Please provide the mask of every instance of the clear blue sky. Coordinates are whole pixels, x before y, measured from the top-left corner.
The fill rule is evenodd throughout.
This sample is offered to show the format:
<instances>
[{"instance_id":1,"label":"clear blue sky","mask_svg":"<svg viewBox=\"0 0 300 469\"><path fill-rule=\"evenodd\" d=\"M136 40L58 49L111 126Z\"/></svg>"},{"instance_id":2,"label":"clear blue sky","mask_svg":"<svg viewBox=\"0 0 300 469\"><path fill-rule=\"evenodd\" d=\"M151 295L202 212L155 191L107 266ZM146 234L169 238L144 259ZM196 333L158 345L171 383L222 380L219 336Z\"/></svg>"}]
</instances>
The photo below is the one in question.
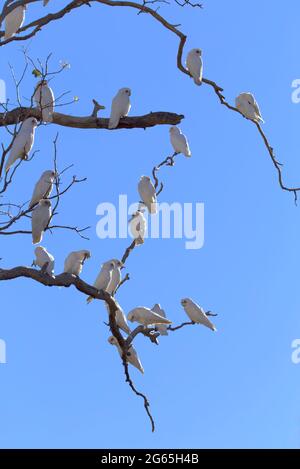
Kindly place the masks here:
<instances>
[{"instance_id":1,"label":"clear blue sky","mask_svg":"<svg viewBox=\"0 0 300 469\"><path fill-rule=\"evenodd\" d=\"M205 246L199 251L185 250L183 240L150 240L130 257L127 267L132 279L121 289L118 298L126 311L140 304L151 305L159 301L175 323L185 319L179 300L189 295L206 308L218 312L216 335L201 327L186 328L163 339L157 348L141 338L135 342L146 372L143 376L132 370L136 385L149 396L157 430L152 435L142 404L125 383L121 364L116 351L107 343L106 310L100 301L86 307L84 296L73 289L48 288L27 279L1 283L0 336L7 344L7 365L0 365L0 447L6 447L189 448L269 447L298 448L300 441L299 366L291 362L291 342L300 336L299 260L300 232L300 207L295 208L292 196L279 190L276 174L256 129L246 120L222 107L209 86L197 87L176 68L177 38L152 19L129 10L96 6L83 8L50 25L30 42L29 52L32 57L44 58L53 51L53 68L62 60L69 60L72 68L52 82L56 94L69 90L80 98L78 103L61 110L79 115L91 113L91 99L96 98L109 109L111 98L121 86L132 87L132 116L152 111L173 111L186 115L180 127L188 136L193 155L190 160L181 159L175 167L164 171L165 188L160 201L205 202ZM202 47L205 76L221 84L229 101L242 91L252 91L260 104L266 123L264 128L281 162L285 181L290 184L300 184L299 133L300 106L291 102L291 82L300 76L299 53L299 26L300 4L295 0L280 8L270 0L249 2L204 0L204 10L162 6L159 11L189 35L186 48ZM123 255L127 240L99 240L96 235L96 206L103 201L117 202L119 193L127 194L131 202L136 201L136 185L139 177L170 153L168 127L114 132L74 130L49 126L38 129L35 147L41 151L32 162L22 167L8 195L12 201L28 201L34 183L42 171L52 166L52 140L59 130L59 165L75 163L74 173L88 178L88 183L75 187L62 201L57 222L92 226L89 243L69 232L46 233L43 243L56 257L56 273L62 270L64 257L72 250L89 248L94 256L84 267L83 278L92 284L103 260ZM0 252L1 266L30 265L33 257L30 236L2 237ZM21 43L16 42L0 50L0 77L7 81L9 97L14 92L8 69L8 61L21 71ZM35 81L29 72L22 89L22 96L30 97ZM42 7L30 5L26 18L33 19ZM63 5L64 1L50 1L48 9ZM7 137L1 130L1 141Z\"/></svg>"}]
</instances>

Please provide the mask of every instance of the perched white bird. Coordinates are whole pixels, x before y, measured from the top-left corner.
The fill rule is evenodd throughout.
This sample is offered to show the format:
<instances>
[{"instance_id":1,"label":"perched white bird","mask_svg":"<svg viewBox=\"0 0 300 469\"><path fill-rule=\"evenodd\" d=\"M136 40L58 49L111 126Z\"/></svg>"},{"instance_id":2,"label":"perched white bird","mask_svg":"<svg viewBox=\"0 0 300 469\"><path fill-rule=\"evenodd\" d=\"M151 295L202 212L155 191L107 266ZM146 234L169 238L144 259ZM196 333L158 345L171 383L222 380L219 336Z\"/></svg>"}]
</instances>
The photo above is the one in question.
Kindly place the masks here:
<instances>
[{"instance_id":1,"label":"perched white bird","mask_svg":"<svg viewBox=\"0 0 300 469\"><path fill-rule=\"evenodd\" d=\"M112 263L114 266L114 268L112 272L112 277L106 290L109 294L113 294L115 290L119 284L121 280L121 268L123 265L123 263L117 259L110 259L112 260L106 262L106 264L108 264Z\"/></svg>"},{"instance_id":2,"label":"perched white bird","mask_svg":"<svg viewBox=\"0 0 300 469\"><path fill-rule=\"evenodd\" d=\"M144 374L144 370L140 360L134 347L131 345L128 350L127 355L127 359L126 361L135 367L143 374ZM122 358L123 353L118 341L114 336L110 336L108 340L109 343L116 346L121 357Z\"/></svg>"},{"instance_id":3,"label":"perched white bird","mask_svg":"<svg viewBox=\"0 0 300 469\"><path fill-rule=\"evenodd\" d=\"M131 332L127 322L127 319L123 310L117 301L115 299L116 305L117 303L118 308L116 311L116 322L119 328L129 335ZM109 315L109 307L107 303L105 303L108 313Z\"/></svg>"},{"instance_id":4,"label":"perched white bird","mask_svg":"<svg viewBox=\"0 0 300 469\"><path fill-rule=\"evenodd\" d=\"M130 311L127 316L127 319L132 322L137 322L145 326L159 324L171 324L172 322L166 318L161 316L150 309L145 307L137 307Z\"/></svg>"},{"instance_id":5,"label":"perched white bird","mask_svg":"<svg viewBox=\"0 0 300 469\"><path fill-rule=\"evenodd\" d=\"M155 304L152 309L152 311L162 317L166 318L166 316L165 311L161 308L160 304ZM155 327L155 329L162 335L168 336L167 328L168 326L164 324L157 324Z\"/></svg>"},{"instance_id":6,"label":"perched white bird","mask_svg":"<svg viewBox=\"0 0 300 469\"><path fill-rule=\"evenodd\" d=\"M157 201L155 188L149 176L142 176L138 184L138 190L139 194L142 199L143 202L147 208L150 214L154 214L157 213Z\"/></svg>"},{"instance_id":7,"label":"perched white bird","mask_svg":"<svg viewBox=\"0 0 300 469\"><path fill-rule=\"evenodd\" d=\"M131 90L128 88L121 88L113 99L111 108L111 112L109 122L108 128L113 129L117 127L121 118L127 116L130 110L131 106L129 97L131 96Z\"/></svg>"},{"instance_id":8,"label":"perched white bird","mask_svg":"<svg viewBox=\"0 0 300 469\"><path fill-rule=\"evenodd\" d=\"M101 269L99 273L93 286L98 290L106 290L112 278L112 274L115 267L115 264L111 262L111 263L106 262L106 263L101 266ZM87 299L87 303L89 303L93 300L93 296L89 296Z\"/></svg>"},{"instance_id":9,"label":"perched white bird","mask_svg":"<svg viewBox=\"0 0 300 469\"><path fill-rule=\"evenodd\" d=\"M254 97L251 93L247 92L242 92L236 99L236 106L237 108L245 117L258 123L261 122L265 123L264 122L258 105Z\"/></svg>"},{"instance_id":10,"label":"perched white bird","mask_svg":"<svg viewBox=\"0 0 300 469\"><path fill-rule=\"evenodd\" d=\"M24 120L20 128L13 141L9 156L5 167L6 173L17 159L22 159L27 160L30 152L34 143L35 129L37 127L38 123L37 119L31 117Z\"/></svg>"},{"instance_id":11,"label":"perched white bird","mask_svg":"<svg viewBox=\"0 0 300 469\"><path fill-rule=\"evenodd\" d=\"M49 197L51 193L53 188L53 184L56 177L56 172L51 170L48 170L43 172L40 178L37 182L34 188L33 194L29 205L29 208L31 208L38 203L41 199L45 199Z\"/></svg>"},{"instance_id":12,"label":"perched white bird","mask_svg":"<svg viewBox=\"0 0 300 469\"><path fill-rule=\"evenodd\" d=\"M201 49L195 49L197 48L193 49L188 53L186 61L186 65L187 69L194 80L194 82L197 86L202 84L203 72L202 53Z\"/></svg>"},{"instance_id":13,"label":"perched white bird","mask_svg":"<svg viewBox=\"0 0 300 469\"><path fill-rule=\"evenodd\" d=\"M191 153L188 142L186 137L177 126L173 126L171 127L170 128L170 140L172 145L175 152L176 153L181 153L185 155L186 157L190 157Z\"/></svg>"},{"instance_id":14,"label":"perched white bird","mask_svg":"<svg viewBox=\"0 0 300 469\"><path fill-rule=\"evenodd\" d=\"M32 213L32 236L33 244L39 244L42 240L45 228L47 227L51 217L52 213L51 203L49 199L42 199L39 203L34 209Z\"/></svg>"},{"instance_id":15,"label":"perched white bird","mask_svg":"<svg viewBox=\"0 0 300 469\"><path fill-rule=\"evenodd\" d=\"M81 274L83 267L85 261L91 257L91 255L90 251L86 250L81 250L79 251L75 251L70 253L65 260L64 265L64 272L72 274L78 276Z\"/></svg>"},{"instance_id":16,"label":"perched white bird","mask_svg":"<svg viewBox=\"0 0 300 469\"><path fill-rule=\"evenodd\" d=\"M49 86L47 80L41 80L37 85L34 92L33 98L37 106L42 112L42 122L52 122L53 120L54 105L55 99L54 94L52 90Z\"/></svg>"},{"instance_id":17,"label":"perched white bird","mask_svg":"<svg viewBox=\"0 0 300 469\"><path fill-rule=\"evenodd\" d=\"M25 13L27 6L25 5L21 5L11 11L5 18L5 31L4 40L6 40L14 36L17 32L22 26L24 22L25 18Z\"/></svg>"},{"instance_id":18,"label":"perched white bird","mask_svg":"<svg viewBox=\"0 0 300 469\"><path fill-rule=\"evenodd\" d=\"M202 308L192 300L190 298L186 298L181 300L181 303L186 313L191 320L192 322L201 324L207 327L213 331L217 330L213 323L210 321Z\"/></svg>"},{"instance_id":19,"label":"perched white bird","mask_svg":"<svg viewBox=\"0 0 300 469\"><path fill-rule=\"evenodd\" d=\"M136 244L139 245L144 243L145 234L147 229L147 222L141 209L140 209L133 213L131 220L129 221L130 225L130 230L132 235L135 239L136 240Z\"/></svg>"},{"instance_id":20,"label":"perched white bird","mask_svg":"<svg viewBox=\"0 0 300 469\"><path fill-rule=\"evenodd\" d=\"M47 250L47 249L41 246L35 247L35 251L36 259L34 260L32 265L40 267L42 269L47 263L46 271L49 275L54 276L54 257Z\"/></svg>"}]
</instances>

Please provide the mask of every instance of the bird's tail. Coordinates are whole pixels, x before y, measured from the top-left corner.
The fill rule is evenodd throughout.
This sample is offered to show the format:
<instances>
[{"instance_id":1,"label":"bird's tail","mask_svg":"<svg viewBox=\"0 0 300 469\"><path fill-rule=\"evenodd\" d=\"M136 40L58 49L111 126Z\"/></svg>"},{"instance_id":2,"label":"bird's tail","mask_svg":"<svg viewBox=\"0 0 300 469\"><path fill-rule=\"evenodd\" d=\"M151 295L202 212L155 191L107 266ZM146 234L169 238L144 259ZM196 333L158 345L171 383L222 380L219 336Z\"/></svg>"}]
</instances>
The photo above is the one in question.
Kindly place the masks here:
<instances>
[{"instance_id":1,"label":"bird's tail","mask_svg":"<svg viewBox=\"0 0 300 469\"><path fill-rule=\"evenodd\" d=\"M259 123L262 122L260 123L265 123L264 119L260 116L257 116L257 122Z\"/></svg>"},{"instance_id":2,"label":"bird's tail","mask_svg":"<svg viewBox=\"0 0 300 469\"><path fill-rule=\"evenodd\" d=\"M29 207L30 210L31 208L38 202L33 199L31 199L31 200L28 207Z\"/></svg>"},{"instance_id":3,"label":"bird's tail","mask_svg":"<svg viewBox=\"0 0 300 469\"><path fill-rule=\"evenodd\" d=\"M109 121L108 128L111 129L115 129L118 125L119 123L119 119L113 118L115 119L110 118Z\"/></svg>"},{"instance_id":4,"label":"bird's tail","mask_svg":"<svg viewBox=\"0 0 300 469\"><path fill-rule=\"evenodd\" d=\"M11 38L11 37L15 36L15 33L9 32L11 31L6 31L4 35L3 40L6 40Z\"/></svg>"},{"instance_id":5,"label":"bird's tail","mask_svg":"<svg viewBox=\"0 0 300 469\"><path fill-rule=\"evenodd\" d=\"M42 109L42 116L43 122L47 123L48 122L53 122L53 112L46 107Z\"/></svg>"},{"instance_id":6,"label":"bird's tail","mask_svg":"<svg viewBox=\"0 0 300 469\"><path fill-rule=\"evenodd\" d=\"M156 199L153 198L150 205L149 210L150 213L152 214L156 214L157 212L157 203Z\"/></svg>"},{"instance_id":7,"label":"bird's tail","mask_svg":"<svg viewBox=\"0 0 300 469\"><path fill-rule=\"evenodd\" d=\"M9 170L13 163L13 160L12 162L10 158L9 158L6 163L5 168L5 170L6 174Z\"/></svg>"},{"instance_id":8,"label":"bird's tail","mask_svg":"<svg viewBox=\"0 0 300 469\"><path fill-rule=\"evenodd\" d=\"M89 296L86 301L87 301L87 305L88 304L92 302L94 298L91 296Z\"/></svg>"},{"instance_id":9,"label":"bird's tail","mask_svg":"<svg viewBox=\"0 0 300 469\"><path fill-rule=\"evenodd\" d=\"M36 233L38 234L32 233L32 243L34 244L38 244L42 241L43 233L43 232L39 233Z\"/></svg>"},{"instance_id":10,"label":"bird's tail","mask_svg":"<svg viewBox=\"0 0 300 469\"><path fill-rule=\"evenodd\" d=\"M144 241L142 237L140 236L136 238L135 239L136 245L139 245L144 244Z\"/></svg>"},{"instance_id":11,"label":"bird's tail","mask_svg":"<svg viewBox=\"0 0 300 469\"><path fill-rule=\"evenodd\" d=\"M202 78L196 77L198 78L194 78L194 83L199 86L203 85L202 84Z\"/></svg>"}]
</instances>

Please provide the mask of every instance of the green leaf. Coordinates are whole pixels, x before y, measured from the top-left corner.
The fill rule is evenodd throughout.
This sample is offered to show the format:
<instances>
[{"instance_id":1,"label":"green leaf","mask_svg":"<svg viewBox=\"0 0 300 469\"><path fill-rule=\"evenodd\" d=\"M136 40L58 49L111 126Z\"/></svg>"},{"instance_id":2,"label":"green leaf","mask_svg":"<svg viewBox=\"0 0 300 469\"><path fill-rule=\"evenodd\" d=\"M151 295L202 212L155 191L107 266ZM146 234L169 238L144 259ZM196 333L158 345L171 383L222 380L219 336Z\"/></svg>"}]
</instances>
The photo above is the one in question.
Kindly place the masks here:
<instances>
[{"instance_id":1,"label":"green leaf","mask_svg":"<svg viewBox=\"0 0 300 469\"><path fill-rule=\"evenodd\" d=\"M38 69L34 69L32 72L33 75L37 78L41 76L42 74Z\"/></svg>"}]
</instances>

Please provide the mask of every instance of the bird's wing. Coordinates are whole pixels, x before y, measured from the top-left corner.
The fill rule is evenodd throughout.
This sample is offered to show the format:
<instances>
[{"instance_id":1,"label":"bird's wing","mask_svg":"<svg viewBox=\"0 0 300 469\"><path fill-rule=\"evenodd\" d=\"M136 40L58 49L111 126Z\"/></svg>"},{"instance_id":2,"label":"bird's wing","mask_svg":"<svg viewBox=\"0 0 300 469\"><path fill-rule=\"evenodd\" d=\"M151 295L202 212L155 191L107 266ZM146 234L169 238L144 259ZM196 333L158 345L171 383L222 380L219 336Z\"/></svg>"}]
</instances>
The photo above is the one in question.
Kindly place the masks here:
<instances>
[{"instance_id":1,"label":"bird's wing","mask_svg":"<svg viewBox=\"0 0 300 469\"><path fill-rule=\"evenodd\" d=\"M5 21L5 34L4 39L8 39L15 35L16 33L22 25L24 21L25 17L25 10L23 6L19 6L13 10L6 16Z\"/></svg>"},{"instance_id":2,"label":"bird's wing","mask_svg":"<svg viewBox=\"0 0 300 469\"><path fill-rule=\"evenodd\" d=\"M121 105L119 96L116 96L113 100L112 102L111 111L109 122L109 127L110 129L115 128L117 127L122 114L121 109Z\"/></svg>"},{"instance_id":3,"label":"bird's wing","mask_svg":"<svg viewBox=\"0 0 300 469\"><path fill-rule=\"evenodd\" d=\"M33 193L31 201L29 206L31 207L37 203L42 199L48 197L51 191L52 185L52 184L44 180L45 179L40 179L36 184Z\"/></svg>"}]
</instances>

